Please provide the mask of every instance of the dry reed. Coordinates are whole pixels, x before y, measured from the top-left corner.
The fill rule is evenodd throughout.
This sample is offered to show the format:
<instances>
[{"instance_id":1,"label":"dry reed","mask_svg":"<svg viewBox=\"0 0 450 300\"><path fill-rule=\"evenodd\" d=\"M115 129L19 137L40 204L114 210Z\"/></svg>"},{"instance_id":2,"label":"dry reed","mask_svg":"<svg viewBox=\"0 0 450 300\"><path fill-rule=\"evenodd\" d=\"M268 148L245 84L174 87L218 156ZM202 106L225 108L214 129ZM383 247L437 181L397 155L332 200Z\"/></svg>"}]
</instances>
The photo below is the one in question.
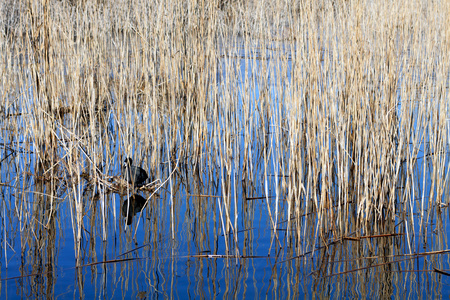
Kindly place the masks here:
<instances>
[{"instance_id":1,"label":"dry reed","mask_svg":"<svg viewBox=\"0 0 450 300\"><path fill-rule=\"evenodd\" d=\"M23 195L32 192L25 184L26 172L49 178L50 183L41 191L53 212L40 221L48 225L57 208L62 183L65 199L70 205L77 260L81 258L83 230L92 204L85 198L83 174L88 174L101 198L108 191L106 179L125 156L133 156L157 178L169 183L167 187L172 196L177 190L172 175L185 169L200 174L200 180L220 183L217 202L227 255L240 256L238 233L247 209L252 208L238 191L243 190L248 197L256 197L257 185L262 191L274 240L280 246L279 221L287 220L287 240L291 234L296 242L292 245L299 255L314 250L321 241L337 238L393 233L392 224L401 222L410 253L415 252L418 244L426 242L416 230L427 230L433 211L448 203L449 79L450 4L445 1L420 2L416 1L140 1L109 0L99 1L11 1L2 3L0 46L2 53L0 66L2 103L0 108L2 153L0 161L16 165L15 178L2 163L2 182ZM22 195L14 204L2 202L2 211L13 208L21 228L34 216L33 208ZM109 235L106 198L102 198L102 239ZM170 212L172 239L176 237L177 217L172 199Z\"/></svg>"}]
</instances>

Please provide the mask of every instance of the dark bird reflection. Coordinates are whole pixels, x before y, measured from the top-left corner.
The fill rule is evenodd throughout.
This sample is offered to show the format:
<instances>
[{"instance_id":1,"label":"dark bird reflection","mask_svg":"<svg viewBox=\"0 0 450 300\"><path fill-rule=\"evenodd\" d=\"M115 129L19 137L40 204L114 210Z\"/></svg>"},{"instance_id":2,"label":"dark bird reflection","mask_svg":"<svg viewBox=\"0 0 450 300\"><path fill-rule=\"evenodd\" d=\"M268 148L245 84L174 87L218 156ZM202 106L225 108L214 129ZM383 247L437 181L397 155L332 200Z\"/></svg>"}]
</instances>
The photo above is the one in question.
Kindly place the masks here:
<instances>
[{"instance_id":1,"label":"dark bird reflection","mask_svg":"<svg viewBox=\"0 0 450 300\"><path fill-rule=\"evenodd\" d=\"M131 225L132 223L133 218L137 213L142 211L143 207L146 202L146 199L141 196L137 194L134 194L126 200L124 202L122 206L122 216L126 218L126 221L127 225ZM128 208L128 204L129 202L129 206Z\"/></svg>"}]
</instances>

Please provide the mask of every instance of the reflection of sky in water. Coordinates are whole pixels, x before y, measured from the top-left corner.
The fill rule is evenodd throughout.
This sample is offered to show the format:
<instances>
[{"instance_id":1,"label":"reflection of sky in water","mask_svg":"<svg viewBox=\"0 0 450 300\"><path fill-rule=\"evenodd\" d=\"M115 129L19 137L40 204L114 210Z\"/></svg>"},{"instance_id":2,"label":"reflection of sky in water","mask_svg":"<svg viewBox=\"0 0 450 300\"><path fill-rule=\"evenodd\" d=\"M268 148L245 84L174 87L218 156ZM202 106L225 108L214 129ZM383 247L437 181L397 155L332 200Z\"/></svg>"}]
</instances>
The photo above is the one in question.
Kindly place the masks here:
<instances>
[{"instance_id":1,"label":"reflection of sky in water","mask_svg":"<svg viewBox=\"0 0 450 300\"><path fill-rule=\"evenodd\" d=\"M404 210L414 212L414 235L391 238L384 246L389 253L397 242L394 259L399 261L385 269L375 268L363 269L369 265L367 257L359 265L354 243L361 243L363 249L382 247L375 242L340 241L325 248L322 238L329 242L330 237L321 237L315 234L314 216L300 223L309 228L298 242L291 231L287 240L286 222L288 209L284 195L278 195L280 201L276 207L275 201L283 167L288 169L288 153L279 154L275 134L277 129L281 135L284 129L276 127L290 112L283 99L290 96L291 66L289 62L285 82L278 83L272 69L276 52L267 51L267 58L256 52L258 60L242 59L245 53L237 53L235 57L224 58L221 62L222 70L231 70L239 75L218 73L219 110L222 115L218 127L223 129L233 123L239 129L233 145L230 168L219 165L205 167L214 169L213 173L202 173L203 187L193 173L180 169L181 176L174 176L172 185L166 184L144 209L134 217L132 225L126 229L121 212L126 197L115 194L107 194L103 203L101 199L94 200L95 191L90 191L84 181L79 189L85 206L85 214L82 232L82 268L75 270L74 231L71 216L71 199L62 180L56 188L58 198L54 199L56 222L55 273L4 281L1 292L13 298L16 291L29 292L41 284L34 279L53 281L54 294L66 297L131 298L142 292L147 296L177 298L247 297L290 298L306 295L361 297L365 289L369 297L380 296L382 287L376 285L381 273L390 270L392 278L381 283L392 282L392 295L405 296L403 286L419 287L406 295L439 295L439 291L419 289L423 282L442 285L442 296L448 296L447 287L450 283L447 277L432 273L431 266L444 271L450 268L446 254L409 259L408 239L413 243L413 251L423 252L447 249L448 208L444 207L441 214L436 213L436 207L426 207L431 188L429 160L423 157L429 153L424 142L419 150L415 173L412 207ZM32 154L20 153L13 160L6 149L2 155L2 191L2 229L1 279L39 273L51 259L46 242L31 250L22 240L21 229L32 223L18 224L10 218L21 211L14 203L26 204L27 210L42 209L50 199L39 196L47 190L35 190L36 184L32 176L21 177L18 184L13 181L17 170L26 170L31 174L36 173L33 164L24 165L37 158ZM230 213L233 226L237 208L237 237L239 254L249 258L222 258L226 251L219 206L223 200L213 196L222 196L222 176L227 176L226 171L231 175ZM244 202L241 171L244 165L245 136L251 137L247 146L253 162L252 194L247 197L263 197ZM268 97L273 112L268 123L267 136L269 150L267 170L264 165L264 154L259 136L264 116L259 112L264 111L262 96ZM112 153L119 153L122 146L118 145L118 128L114 118L109 114L108 136L111 140ZM297 255L294 244L312 244L308 239L315 239L318 246L314 255L307 253L304 259L289 259ZM274 239L266 202L276 214L280 244ZM269 66L266 75L270 86L261 87L257 79L265 73L260 60L268 58ZM326 274L343 272L345 267L344 259L361 271L326 278ZM110 175L118 175L122 159L118 154L109 171L104 171ZM120 115L118 121L134 127L134 116ZM105 206L107 239L102 243L103 229L102 202ZM169 171L165 163L156 173L167 179ZM231 254L235 254L234 233L227 240ZM422 203L426 203L423 218L426 226L420 231ZM333 272L321 273L321 260ZM439 284L429 280L429 275L440 276ZM372 265L383 264L383 258L373 258ZM283 94L278 94L277 84L284 85ZM214 125L210 124L210 139L220 138L212 135ZM45 237L46 227L40 227L40 234ZM132 153L139 153L139 146L135 144ZM373 255L381 255L384 250L380 248ZM23 193L12 186L24 187ZM229 78L239 78L239 82L231 82ZM175 216L173 226L171 220L172 209ZM173 209L169 195L173 192ZM195 255L211 255L207 259ZM198 197L194 195L209 195L212 197ZM148 193L141 192L141 196L148 197ZM23 197L26 201L18 201L17 197ZM218 141L218 147L226 147ZM236 86L236 90L226 85Z\"/></svg>"}]
</instances>

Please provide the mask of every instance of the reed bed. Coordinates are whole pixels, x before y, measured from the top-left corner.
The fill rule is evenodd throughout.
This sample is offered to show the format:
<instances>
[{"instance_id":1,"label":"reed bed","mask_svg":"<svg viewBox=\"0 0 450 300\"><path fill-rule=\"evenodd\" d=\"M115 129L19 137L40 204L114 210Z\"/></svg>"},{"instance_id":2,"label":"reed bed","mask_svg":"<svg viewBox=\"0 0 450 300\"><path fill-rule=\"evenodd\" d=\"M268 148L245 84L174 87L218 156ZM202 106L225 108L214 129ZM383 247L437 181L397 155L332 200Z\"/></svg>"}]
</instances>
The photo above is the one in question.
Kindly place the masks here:
<instances>
[{"instance_id":1,"label":"reed bed","mask_svg":"<svg viewBox=\"0 0 450 300\"><path fill-rule=\"evenodd\" d=\"M133 192L116 178L120 164L127 155L150 172L157 183L151 190L169 194L171 239L177 239L182 212L174 198L182 188L195 182L203 188L188 193L213 199L218 216L214 231L225 246L225 253L214 254L238 258L250 254L237 233L254 227L256 201L264 203L273 240L266 253L281 247L292 249L292 257L298 258L337 241L387 234L401 234L408 255L427 244L427 232L437 212L449 205L449 136L450 4L446 1L184 1L101 0L95 1L10 1L1 3L0 65L2 102L0 106L2 189L15 197L2 199L2 214L18 221L3 225L4 253L8 248L6 237L20 229L23 250L39 239L33 229L42 225L58 228L56 221L61 203L69 203L77 265L82 265L86 255L82 240L85 230L101 232L103 241L116 231L106 215L120 216L108 199L113 184L124 196ZM369 241L363 251L366 256L372 250ZM101 222L94 222L94 215L98 215Z\"/></svg>"}]
</instances>

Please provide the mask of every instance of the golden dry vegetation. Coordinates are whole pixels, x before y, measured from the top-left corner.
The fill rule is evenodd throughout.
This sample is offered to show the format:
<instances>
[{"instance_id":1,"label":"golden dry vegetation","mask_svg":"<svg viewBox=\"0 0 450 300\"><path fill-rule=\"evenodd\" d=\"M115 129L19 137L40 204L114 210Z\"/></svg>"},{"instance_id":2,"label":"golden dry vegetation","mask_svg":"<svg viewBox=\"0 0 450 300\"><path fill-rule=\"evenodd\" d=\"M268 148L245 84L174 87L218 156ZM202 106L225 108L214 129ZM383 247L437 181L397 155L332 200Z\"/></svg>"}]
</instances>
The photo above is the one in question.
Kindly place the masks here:
<instances>
[{"instance_id":1,"label":"golden dry vegetation","mask_svg":"<svg viewBox=\"0 0 450 300\"><path fill-rule=\"evenodd\" d=\"M277 229L283 224L289 244L298 256L314 249L318 240L353 238L381 234L403 234L406 248L412 253L423 237L416 230L425 230L433 212L448 204L449 138L450 1L344 1L257 1L71 0L11 1L1 3L0 119L2 150L1 158L2 186L16 195L14 205L3 199L4 207L14 210L13 218L24 224L30 221L49 225L61 198L70 203L74 236L79 255L84 223L88 224L90 202L83 192L87 180L102 195L111 187L123 157L131 156L154 175L159 187L174 192L180 185L175 177L187 172L186 180L196 175L205 186L219 183L220 190L216 192L221 231L227 234L241 229L241 219L250 214L252 198L261 197L266 206L273 235L278 239ZM45 198L45 206L52 208L37 219L29 194ZM230 253L239 254L239 244L236 235L224 240ZM28 182L46 181L45 188L30 188ZM183 213L172 207L170 217L173 223ZM212 194L213 189L206 186L197 196Z\"/></svg>"}]
</instances>

